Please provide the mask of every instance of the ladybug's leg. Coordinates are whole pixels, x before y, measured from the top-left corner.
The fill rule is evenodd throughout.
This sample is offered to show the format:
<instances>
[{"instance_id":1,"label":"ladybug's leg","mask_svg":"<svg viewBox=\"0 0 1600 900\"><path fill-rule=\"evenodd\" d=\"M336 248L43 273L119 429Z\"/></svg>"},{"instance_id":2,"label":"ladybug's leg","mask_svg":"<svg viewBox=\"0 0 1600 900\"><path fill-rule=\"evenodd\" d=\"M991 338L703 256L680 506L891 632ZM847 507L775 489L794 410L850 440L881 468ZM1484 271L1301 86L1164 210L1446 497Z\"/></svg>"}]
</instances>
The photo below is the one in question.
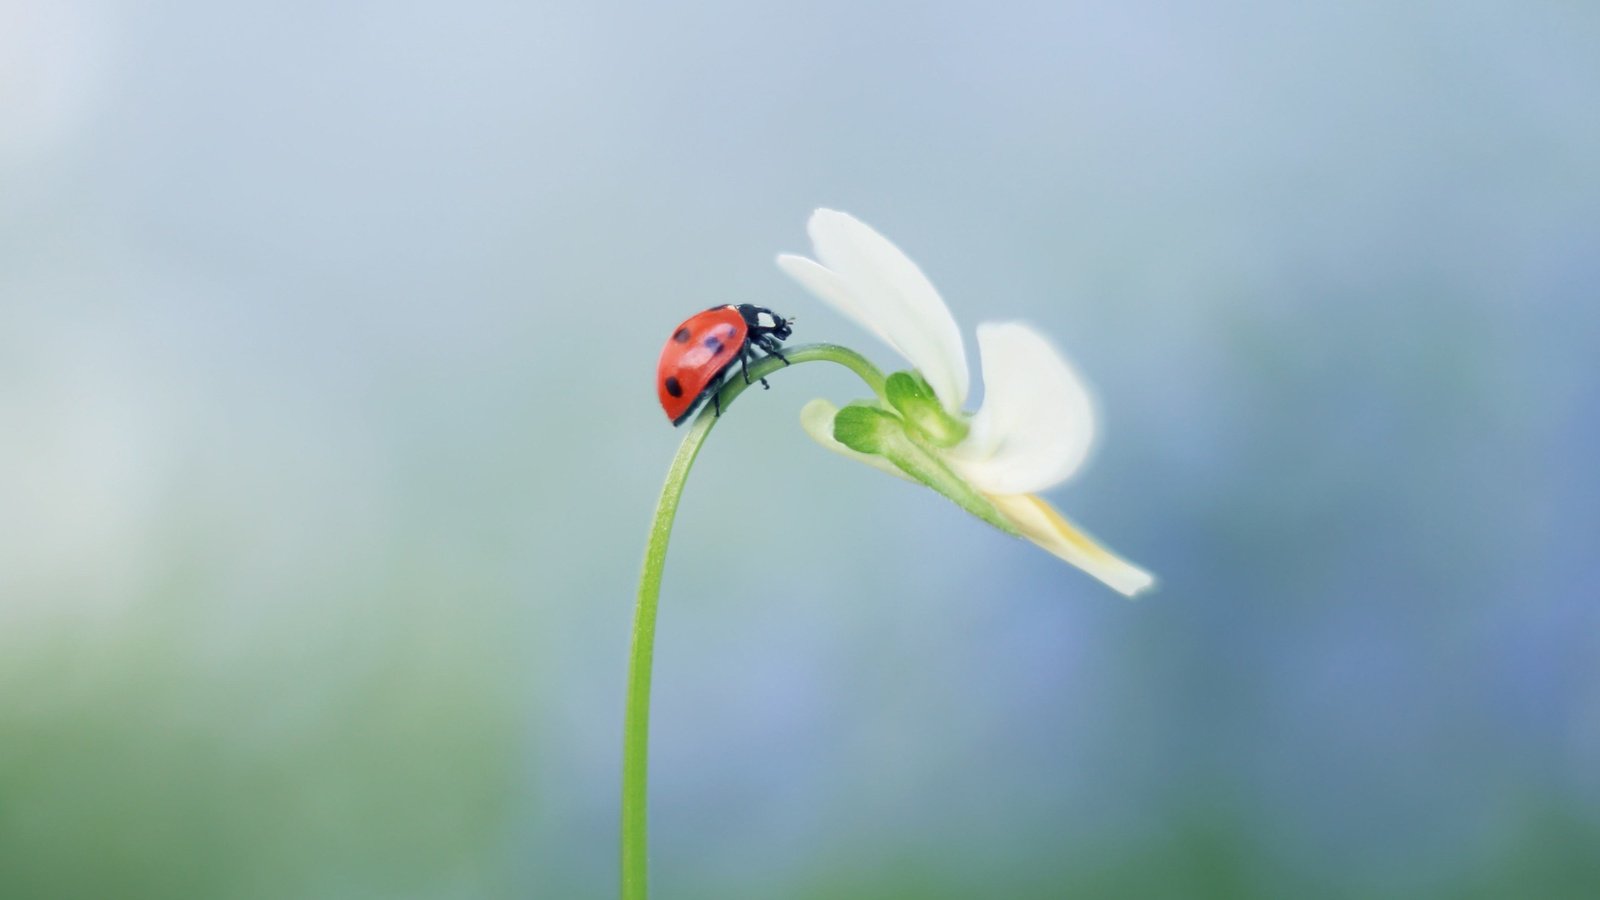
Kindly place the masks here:
<instances>
[{"instance_id":1,"label":"ladybug's leg","mask_svg":"<svg viewBox=\"0 0 1600 900\"><path fill-rule=\"evenodd\" d=\"M759 380L764 390L770 390L770 385L765 377L761 377ZM752 348L748 351L751 358L755 359L755 350Z\"/></svg>"},{"instance_id":2,"label":"ladybug's leg","mask_svg":"<svg viewBox=\"0 0 1600 900\"><path fill-rule=\"evenodd\" d=\"M790 364L786 357L782 354L780 342L774 337L770 335L763 335L760 342L762 348L770 355L777 357L786 365Z\"/></svg>"},{"instance_id":3,"label":"ladybug's leg","mask_svg":"<svg viewBox=\"0 0 1600 900\"><path fill-rule=\"evenodd\" d=\"M740 355L741 369L744 380L748 386L751 382L748 372L748 361L756 358L755 348L748 342L740 349ZM759 380L764 389L770 389L770 386L765 378L760 378Z\"/></svg>"},{"instance_id":4,"label":"ladybug's leg","mask_svg":"<svg viewBox=\"0 0 1600 900\"><path fill-rule=\"evenodd\" d=\"M722 389L727 384L726 373L719 373L704 389L696 403L700 404L705 402L705 398L709 395L714 412L714 416L720 418L721 412L720 394Z\"/></svg>"}]
</instances>

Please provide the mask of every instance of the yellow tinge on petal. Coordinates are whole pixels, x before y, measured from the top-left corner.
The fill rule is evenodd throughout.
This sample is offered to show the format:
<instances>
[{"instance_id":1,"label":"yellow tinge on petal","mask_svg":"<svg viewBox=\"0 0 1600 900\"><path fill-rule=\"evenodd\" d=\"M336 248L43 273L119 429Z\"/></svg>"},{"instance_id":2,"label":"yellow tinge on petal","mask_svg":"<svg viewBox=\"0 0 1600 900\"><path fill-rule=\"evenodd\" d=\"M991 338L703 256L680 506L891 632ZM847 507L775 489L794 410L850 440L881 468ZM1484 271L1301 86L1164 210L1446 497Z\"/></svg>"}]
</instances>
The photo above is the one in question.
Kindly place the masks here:
<instances>
[{"instance_id":1,"label":"yellow tinge on petal","mask_svg":"<svg viewBox=\"0 0 1600 900\"><path fill-rule=\"evenodd\" d=\"M1016 526L1023 536L1054 555L1078 567L1127 596L1132 596L1150 587L1156 581L1151 574L1111 553L1072 525L1060 513L1038 496L1030 494L988 495L988 499Z\"/></svg>"}]
</instances>

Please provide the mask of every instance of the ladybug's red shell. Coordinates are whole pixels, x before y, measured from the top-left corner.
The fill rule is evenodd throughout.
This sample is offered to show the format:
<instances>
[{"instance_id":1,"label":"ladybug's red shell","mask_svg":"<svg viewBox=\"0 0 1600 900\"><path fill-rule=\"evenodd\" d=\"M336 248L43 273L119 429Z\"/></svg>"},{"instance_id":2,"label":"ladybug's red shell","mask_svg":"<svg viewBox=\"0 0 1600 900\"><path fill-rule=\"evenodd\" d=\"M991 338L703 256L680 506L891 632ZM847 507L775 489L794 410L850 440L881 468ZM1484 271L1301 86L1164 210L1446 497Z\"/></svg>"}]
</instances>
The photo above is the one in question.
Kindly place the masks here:
<instances>
[{"instance_id":1,"label":"ladybug's red shell","mask_svg":"<svg viewBox=\"0 0 1600 900\"><path fill-rule=\"evenodd\" d=\"M685 420L697 404L706 388L714 384L725 369L739 356L748 334L748 327L742 315L733 306L722 306L697 313L681 324L667 341L660 356L657 373L658 398L667 416L676 425Z\"/></svg>"}]
</instances>

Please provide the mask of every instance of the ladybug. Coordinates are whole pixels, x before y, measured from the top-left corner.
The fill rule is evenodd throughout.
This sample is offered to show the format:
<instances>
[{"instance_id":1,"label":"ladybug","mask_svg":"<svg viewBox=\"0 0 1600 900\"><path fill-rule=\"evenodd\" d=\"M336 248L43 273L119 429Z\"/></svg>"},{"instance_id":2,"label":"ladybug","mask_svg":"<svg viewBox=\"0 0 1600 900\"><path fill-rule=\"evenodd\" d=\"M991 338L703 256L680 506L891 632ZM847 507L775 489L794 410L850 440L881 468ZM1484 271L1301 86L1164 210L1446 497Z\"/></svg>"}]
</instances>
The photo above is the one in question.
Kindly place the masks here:
<instances>
[{"instance_id":1,"label":"ladybug","mask_svg":"<svg viewBox=\"0 0 1600 900\"><path fill-rule=\"evenodd\" d=\"M779 350L780 342L791 335L792 319L785 319L768 309L747 304L711 307L690 317L677 328L665 344L658 363L657 378L658 397L664 411L675 427L681 425L708 396L715 396L735 360L739 360L746 384L750 383L748 361L756 359L758 350L789 363ZM720 400L716 400L717 412L720 416ZM761 381L764 388L769 387L764 377Z\"/></svg>"}]
</instances>

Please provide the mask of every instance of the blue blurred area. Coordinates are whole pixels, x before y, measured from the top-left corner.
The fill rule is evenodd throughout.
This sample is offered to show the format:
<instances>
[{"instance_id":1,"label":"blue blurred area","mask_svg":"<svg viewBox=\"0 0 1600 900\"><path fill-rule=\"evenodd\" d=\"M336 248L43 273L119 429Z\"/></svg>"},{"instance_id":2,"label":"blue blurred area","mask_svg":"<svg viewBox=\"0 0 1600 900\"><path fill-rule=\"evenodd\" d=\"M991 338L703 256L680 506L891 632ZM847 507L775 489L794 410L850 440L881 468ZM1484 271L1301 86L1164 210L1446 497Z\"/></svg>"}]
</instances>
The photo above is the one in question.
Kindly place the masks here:
<instances>
[{"instance_id":1,"label":"blue blurred area","mask_svg":"<svg viewBox=\"0 0 1600 900\"><path fill-rule=\"evenodd\" d=\"M750 300L799 316L796 339L841 341L892 365L892 355L776 272L774 253L807 250L803 221L817 204L853 211L921 261L963 323L1023 317L1053 336L1097 389L1104 435L1090 468L1051 501L1163 582L1136 604L922 492L818 451L795 426L804 400L859 396L846 375L799 368L745 399L702 454L677 522L657 649L652 808L655 882L660 897L1569 897L1600 895L1600 365L1600 8L1578 3L1128 4L410 4L236 6L15 1L0 9L0 889L4 897L601 897L613 894L623 670L637 567L655 494L679 436L662 420L649 379L667 328L709 303Z\"/></svg>"}]
</instances>

